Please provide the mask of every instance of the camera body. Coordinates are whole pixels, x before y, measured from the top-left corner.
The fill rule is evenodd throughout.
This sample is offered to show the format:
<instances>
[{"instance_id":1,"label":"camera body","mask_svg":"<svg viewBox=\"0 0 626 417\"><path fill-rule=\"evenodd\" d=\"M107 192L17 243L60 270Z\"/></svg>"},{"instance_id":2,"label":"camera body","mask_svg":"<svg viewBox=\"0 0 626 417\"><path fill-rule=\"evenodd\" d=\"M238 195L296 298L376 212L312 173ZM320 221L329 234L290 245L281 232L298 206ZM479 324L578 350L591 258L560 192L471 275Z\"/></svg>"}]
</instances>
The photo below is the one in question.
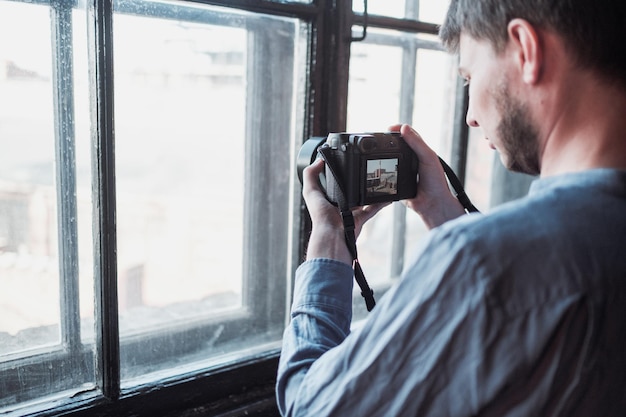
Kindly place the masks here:
<instances>
[{"instance_id":1,"label":"camera body","mask_svg":"<svg viewBox=\"0 0 626 417\"><path fill-rule=\"evenodd\" d=\"M320 177L320 182L326 193L328 200L335 204L340 204L342 190L345 199L349 208L384 202L396 201L415 197L417 190L417 182L419 162L417 157L398 132L386 133L331 133L325 138L311 138L302 146L298 160L298 172L302 182L302 170L316 158L318 150L322 154L326 162L325 175Z\"/></svg>"}]
</instances>

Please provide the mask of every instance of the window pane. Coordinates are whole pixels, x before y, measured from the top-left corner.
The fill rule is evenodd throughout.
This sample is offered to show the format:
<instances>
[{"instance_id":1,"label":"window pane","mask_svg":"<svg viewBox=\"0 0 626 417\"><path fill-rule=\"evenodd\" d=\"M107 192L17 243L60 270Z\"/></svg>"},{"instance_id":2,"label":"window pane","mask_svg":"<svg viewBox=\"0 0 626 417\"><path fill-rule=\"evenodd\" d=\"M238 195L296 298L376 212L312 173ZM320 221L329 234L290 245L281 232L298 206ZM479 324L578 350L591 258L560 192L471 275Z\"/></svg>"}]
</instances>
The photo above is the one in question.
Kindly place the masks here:
<instances>
[{"instance_id":1,"label":"window pane","mask_svg":"<svg viewBox=\"0 0 626 417\"><path fill-rule=\"evenodd\" d=\"M443 22L449 5L449 1L435 0L419 0L419 20L436 23L441 23ZM412 0L408 0L409 2Z\"/></svg>"},{"instance_id":2,"label":"window pane","mask_svg":"<svg viewBox=\"0 0 626 417\"><path fill-rule=\"evenodd\" d=\"M207 307L215 309L240 307L242 288L241 271L242 259L243 189L244 161L246 33L244 29L124 15L115 15L116 154L117 158L118 250L120 312L146 307L159 307L191 300L206 300ZM122 314L122 333L132 330L132 326L147 327L149 323L123 320L128 316ZM198 315L197 307L186 312L182 310L177 314ZM214 294L219 294L219 299L209 300ZM161 319L152 315L158 325Z\"/></svg>"},{"instance_id":3,"label":"window pane","mask_svg":"<svg viewBox=\"0 0 626 417\"><path fill-rule=\"evenodd\" d=\"M401 18L405 17L405 6L406 0L368 0L368 13L374 15L380 15ZM363 13L365 1L361 0L353 0L353 11L359 13Z\"/></svg>"},{"instance_id":4,"label":"window pane","mask_svg":"<svg viewBox=\"0 0 626 417\"><path fill-rule=\"evenodd\" d=\"M451 150L451 142L453 130L454 106L454 101L456 93L456 81L458 77L456 59L445 52L438 50L420 49L417 53L415 65L416 69L416 86L414 102L413 120L412 122L415 128L435 151L443 158L449 161Z\"/></svg>"},{"instance_id":5,"label":"window pane","mask_svg":"<svg viewBox=\"0 0 626 417\"><path fill-rule=\"evenodd\" d=\"M0 2L0 39L21 39L20 43L3 41L0 52L0 171L0 274L3 289L0 293L0 332L11 341L0 345L3 354L59 342L59 276L56 232L57 222L54 162L54 132L50 45L51 43L49 8L16 3ZM42 337L15 337L23 330L42 326L50 330L43 332ZM23 25L23 21L31 21L36 30Z\"/></svg>"},{"instance_id":6,"label":"window pane","mask_svg":"<svg viewBox=\"0 0 626 417\"><path fill-rule=\"evenodd\" d=\"M488 209L491 205L491 187L493 166L497 155L488 145L480 128L470 128L467 157L467 166L465 186L467 195L471 198L472 202L479 210L484 211Z\"/></svg>"},{"instance_id":7,"label":"window pane","mask_svg":"<svg viewBox=\"0 0 626 417\"><path fill-rule=\"evenodd\" d=\"M431 36L402 34L389 31L371 30L366 41L353 44L351 52L347 129L354 132L373 131L383 131L393 124L402 122L412 124L436 152L443 158L449 160L450 156L457 75L455 58L442 51L436 38ZM409 255L426 230L418 216L412 212L407 212L400 203L395 203L380 212L377 216L365 225L358 242L359 257L367 279L374 288L388 286L401 271L404 257ZM359 299L357 308L363 303Z\"/></svg>"},{"instance_id":8,"label":"window pane","mask_svg":"<svg viewBox=\"0 0 626 417\"><path fill-rule=\"evenodd\" d=\"M0 287L0 408L74 388L91 388L94 382L92 344L83 345L93 339L93 303L89 134L86 48L73 47L77 38L85 39L85 13L60 5L52 7L0 0L0 100ZM74 112L74 102L82 105L81 112ZM82 77L82 83L76 81L76 73Z\"/></svg>"},{"instance_id":9,"label":"window pane","mask_svg":"<svg viewBox=\"0 0 626 417\"><path fill-rule=\"evenodd\" d=\"M443 22L448 6L449 2L440 0L368 0L368 13L374 15L379 15L397 18L406 18L428 22L437 23ZM365 3L361 0L353 0L353 10L358 13L363 13Z\"/></svg>"},{"instance_id":10,"label":"window pane","mask_svg":"<svg viewBox=\"0 0 626 417\"><path fill-rule=\"evenodd\" d=\"M279 340L284 320L284 292L270 289L274 282L287 283L289 220L293 188L291 180L295 117L293 100L296 71L301 65L300 24L295 20L231 11L220 7L182 6L177 3L125 2L118 3L114 20L118 262L118 276L122 346L122 377L126 379L198 360L249 354L247 350Z\"/></svg>"},{"instance_id":11,"label":"window pane","mask_svg":"<svg viewBox=\"0 0 626 417\"><path fill-rule=\"evenodd\" d=\"M402 49L394 46L384 46L360 42L352 44L351 50L348 98L347 127L348 131L384 131L391 125L399 121L400 113L400 104L402 65Z\"/></svg>"}]
</instances>

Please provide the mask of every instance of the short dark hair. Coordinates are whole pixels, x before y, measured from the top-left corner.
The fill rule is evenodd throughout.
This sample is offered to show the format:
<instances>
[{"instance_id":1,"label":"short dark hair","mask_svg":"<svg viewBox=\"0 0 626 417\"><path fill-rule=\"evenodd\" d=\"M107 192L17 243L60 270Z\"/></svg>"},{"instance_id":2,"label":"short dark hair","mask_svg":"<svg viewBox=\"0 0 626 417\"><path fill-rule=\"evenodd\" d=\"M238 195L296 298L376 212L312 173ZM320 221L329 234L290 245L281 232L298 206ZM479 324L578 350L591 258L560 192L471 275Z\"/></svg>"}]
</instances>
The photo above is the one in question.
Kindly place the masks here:
<instances>
[{"instance_id":1,"label":"short dark hair","mask_svg":"<svg viewBox=\"0 0 626 417\"><path fill-rule=\"evenodd\" d=\"M507 26L512 19L519 18L524 19L536 27L552 30L560 35L568 45L569 51L580 66L595 70L612 80L626 86L626 0L451 0L447 15L439 33L441 39L447 49L453 52L458 52L460 35L463 32L477 39L489 40L496 51L501 51L508 41Z\"/></svg>"}]
</instances>

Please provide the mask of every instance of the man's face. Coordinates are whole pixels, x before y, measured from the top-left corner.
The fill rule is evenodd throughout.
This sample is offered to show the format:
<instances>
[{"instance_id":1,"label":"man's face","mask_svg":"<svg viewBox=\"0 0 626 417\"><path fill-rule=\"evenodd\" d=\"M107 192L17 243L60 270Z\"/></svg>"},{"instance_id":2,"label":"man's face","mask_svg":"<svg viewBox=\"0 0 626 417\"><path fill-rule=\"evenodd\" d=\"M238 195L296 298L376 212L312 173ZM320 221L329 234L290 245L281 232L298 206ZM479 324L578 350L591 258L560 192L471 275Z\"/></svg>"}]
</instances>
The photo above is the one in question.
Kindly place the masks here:
<instances>
[{"instance_id":1,"label":"man's face","mask_svg":"<svg viewBox=\"0 0 626 417\"><path fill-rule=\"evenodd\" d=\"M496 54L493 48L487 41L477 40L462 33L460 41L460 74L469 83L469 106L466 119L469 126L481 128L491 148L499 152L502 163L510 170L535 175L539 173L539 145L537 129L532 122L528 106L511 91L511 83L507 75L511 67L505 53Z\"/></svg>"}]
</instances>

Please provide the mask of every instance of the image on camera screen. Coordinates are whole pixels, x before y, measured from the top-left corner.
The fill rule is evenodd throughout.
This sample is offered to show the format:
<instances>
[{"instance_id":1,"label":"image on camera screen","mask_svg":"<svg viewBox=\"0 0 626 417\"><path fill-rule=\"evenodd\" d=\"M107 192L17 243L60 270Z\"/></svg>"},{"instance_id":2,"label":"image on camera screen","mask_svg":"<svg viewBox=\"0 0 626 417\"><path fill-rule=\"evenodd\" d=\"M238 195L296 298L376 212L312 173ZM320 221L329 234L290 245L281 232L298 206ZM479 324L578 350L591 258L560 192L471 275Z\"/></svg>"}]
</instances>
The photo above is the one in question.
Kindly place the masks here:
<instances>
[{"instance_id":1,"label":"image on camera screen","mask_svg":"<svg viewBox=\"0 0 626 417\"><path fill-rule=\"evenodd\" d=\"M398 181L398 158L391 158L387 159L375 159L367 161L366 172L366 197L369 198L390 195L394 195L398 193L397 187Z\"/></svg>"}]
</instances>

